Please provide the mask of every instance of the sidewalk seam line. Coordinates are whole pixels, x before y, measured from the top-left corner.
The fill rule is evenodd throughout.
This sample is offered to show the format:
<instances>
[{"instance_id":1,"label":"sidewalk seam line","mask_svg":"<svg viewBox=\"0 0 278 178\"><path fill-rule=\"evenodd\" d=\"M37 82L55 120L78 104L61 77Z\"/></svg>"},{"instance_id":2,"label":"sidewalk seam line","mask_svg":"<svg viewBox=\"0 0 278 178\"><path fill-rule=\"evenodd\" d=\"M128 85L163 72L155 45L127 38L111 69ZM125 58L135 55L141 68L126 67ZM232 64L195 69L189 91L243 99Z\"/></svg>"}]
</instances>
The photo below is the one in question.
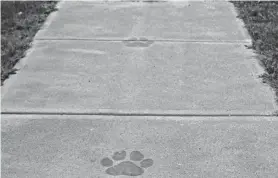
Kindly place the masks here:
<instances>
[{"instance_id":1,"label":"sidewalk seam line","mask_svg":"<svg viewBox=\"0 0 278 178\"><path fill-rule=\"evenodd\" d=\"M89 113L91 112L84 113L56 112L1 112L1 115L85 115L83 116L88 115L111 116L153 116L178 117L271 117L276 116L272 114L266 115L268 114L174 114L160 113L162 114L156 113L123 113L109 112L105 113L103 112L99 112Z\"/></svg>"},{"instance_id":2,"label":"sidewalk seam line","mask_svg":"<svg viewBox=\"0 0 278 178\"><path fill-rule=\"evenodd\" d=\"M170 42L168 43L177 42L183 43L181 42L198 43L218 43L223 44L227 43L234 44L249 44L250 42L249 40L243 41L245 40L224 40L220 41L212 40L167 40L163 39L159 40L153 39L149 39L149 41L160 42ZM38 38L33 41L95 41L110 42L114 42L131 41L146 41L144 40L138 40L120 39L97 39L79 38L60 38L50 39L52 38L47 39L43 38Z\"/></svg>"}]
</instances>

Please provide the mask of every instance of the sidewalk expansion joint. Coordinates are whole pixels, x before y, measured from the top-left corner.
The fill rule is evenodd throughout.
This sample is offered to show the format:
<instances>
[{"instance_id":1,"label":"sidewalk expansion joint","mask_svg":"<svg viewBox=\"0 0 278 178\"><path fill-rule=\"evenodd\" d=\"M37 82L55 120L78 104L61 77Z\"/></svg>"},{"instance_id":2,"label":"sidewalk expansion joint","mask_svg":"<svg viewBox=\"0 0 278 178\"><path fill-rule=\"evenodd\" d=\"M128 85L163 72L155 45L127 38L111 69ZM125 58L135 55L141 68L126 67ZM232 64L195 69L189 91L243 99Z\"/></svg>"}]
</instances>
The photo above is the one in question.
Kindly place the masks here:
<instances>
[{"instance_id":1,"label":"sidewalk expansion joint","mask_svg":"<svg viewBox=\"0 0 278 178\"><path fill-rule=\"evenodd\" d=\"M156 42L173 43L173 42L182 43L207 43L231 44L250 44L251 42L251 40L197 40L183 39L185 40L179 39L180 40L174 39L151 39L143 38L146 40L136 40L137 41L143 41L150 40ZM87 41L106 42L116 42L131 41L135 41L135 40L123 39L102 39L84 38L36 38L35 41Z\"/></svg>"},{"instance_id":2,"label":"sidewalk expansion joint","mask_svg":"<svg viewBox=\"0 0 278 178\"><path fill-rule=\"evenodd\" d=\"M72 112L1 112L1 115L55 115L57 116L62 115L66 115L71 116L69 115L83 116L81 115L88 116L135 116L156 116L175 117L272 117L276 115L274 114L190 114L176 113L178 114L172 113L127 113L107 112L86 112L82 113Z\"/></svg>"}]
</instances>

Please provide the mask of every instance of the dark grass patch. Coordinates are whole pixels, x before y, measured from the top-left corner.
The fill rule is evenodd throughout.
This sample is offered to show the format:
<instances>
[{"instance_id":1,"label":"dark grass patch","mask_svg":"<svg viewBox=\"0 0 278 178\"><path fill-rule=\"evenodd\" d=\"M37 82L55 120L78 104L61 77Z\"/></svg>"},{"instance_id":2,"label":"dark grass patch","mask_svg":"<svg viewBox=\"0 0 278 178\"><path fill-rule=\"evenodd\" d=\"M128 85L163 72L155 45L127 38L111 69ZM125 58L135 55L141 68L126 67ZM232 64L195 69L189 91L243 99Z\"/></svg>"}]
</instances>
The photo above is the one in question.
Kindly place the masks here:
<instances>
[{"instance_id":1,"label":"dark grass patch","mask_svg":"<svg viewBox=\"0 0 278 178\"><path fill-rule=\"evenodd\" d=\"M252 38L252 47L259 55L260 61L266 72L261 76L263 82L269 84L276 92L276 100L278 103L278 1L231 1L237 9L238 13L238 17L243 20L247 29L249 33Z\"/></svg>"},{"instance_id":2,"label":"dark grass patch","mask_svg":"<svg viewBox=\"0 0 278 178\"><path fill-rule=\"evenodd\" d=\"M3 83L9 76L11 74L15 73L18 69L13 69L14 65L22 58L25 56L25 51L29 48L33 38L42 25L45 20L50 13L56 10L57 1L1 1L1 86Z\"/></svg>"}]
</instances>

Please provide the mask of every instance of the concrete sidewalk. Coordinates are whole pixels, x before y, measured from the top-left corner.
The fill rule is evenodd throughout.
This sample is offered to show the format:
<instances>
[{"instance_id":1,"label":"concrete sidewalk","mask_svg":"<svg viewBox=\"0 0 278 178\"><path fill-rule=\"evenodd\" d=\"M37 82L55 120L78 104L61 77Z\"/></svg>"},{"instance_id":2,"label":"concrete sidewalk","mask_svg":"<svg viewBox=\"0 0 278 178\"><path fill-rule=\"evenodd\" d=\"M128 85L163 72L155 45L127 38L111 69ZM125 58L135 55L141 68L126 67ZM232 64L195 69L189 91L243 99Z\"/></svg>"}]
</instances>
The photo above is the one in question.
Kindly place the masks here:
<instances>
[{"instance_id":1,"label":"concrete sidewalk","mask_svg":"<svg viewBox=\"0 0 278 178\"><path fill-rule=\"evenodd\" d=\"M2 178L9 178L22 177L35 178L103 178L127 175L148 178L183 178L187 177L206 178L252 178L256 177L263 178L276 178L278 173L278 161L277 157L278 151L278 123L276 118L264 117L185 117L149 117L77 116L28 116L12 115L5 116L2 122L3 127L2 132Z\"/></svg>"},{"instance_id":2,"label":"concrete sidewalk","mask_svg":"<svg viewBox=\"0 0 278 178\"><path fill-rule=\"evenodd\" d=\"M212 177L275 177L278 173L278 160L274 158L277 154L278 126L276 118L271 116L277 109L274 100L274 94L268 86L262 84L258 77L262 71L253 52L244 47L250 43L250 39L236 15L234 8L229 2L202 1L184 2L122 2L118 1L108 2L93 1L87 2L72 2L68 1L59 3L59 11L52 14L35 38L33 46L26 57L17 66L21 71L5 82L2 91L2 177L82 177L82 178L119 176L162 177Z\"/></svg>"},{"instance_id":3,"label":"concrete sidewalk","mask_svg":"<svg viewBox=\"0 0 278 178\"><path fill-rule=\"evenodd\" d=\"M239 25L233 12L233 6L227 2L190 2L186 6L178 7L179 3L165 2L150 3L128 2L63 2L59 11L36 37L33 48L22 67L19 75L4 88L2 111L9 112L72 112L76 113L97 112L116 112L120 110L124 112L159 112L176 111L185 113L206 114L271 114L275 109L273 93L268 86L264 86L257 78L258 70L255 55L244 47L250 41Z\"/></svg>"}]
</instances>

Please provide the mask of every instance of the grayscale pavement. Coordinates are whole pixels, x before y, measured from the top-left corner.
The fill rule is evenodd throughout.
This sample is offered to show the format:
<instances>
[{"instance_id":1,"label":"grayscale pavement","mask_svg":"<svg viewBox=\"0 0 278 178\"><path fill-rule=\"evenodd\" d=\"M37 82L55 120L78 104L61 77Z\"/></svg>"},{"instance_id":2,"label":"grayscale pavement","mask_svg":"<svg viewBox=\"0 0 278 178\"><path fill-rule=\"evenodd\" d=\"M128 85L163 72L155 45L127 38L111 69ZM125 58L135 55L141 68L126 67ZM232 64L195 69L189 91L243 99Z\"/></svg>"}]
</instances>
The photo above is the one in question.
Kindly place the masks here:
<instances>
[{"instance_id":1,"label":"grayscale pavement","mask_svg":"<svg viewBox=\"0 0 278 178\"><path fill-rule=\"evenodd\" d=\"M32 47L25 58L18 63L19 73L6 81L1 89L2 115L1 125L2 133L2 176L6 178L23 177L76 178L117 177L132 176L158 178L174 178L197 177L216 178L221 177L275 178L278 174L278 119L272 115L277 109L274 99L274 92L257 77L264 71L259 65L255 53L244 46L251 44L250 37L244 28L242 22L236 18L236 11L231 3L224 1L155 2L105 1L63 1L58 4L59 10L51 14L44 26L37 34Z\"/></svg>"}]
</instances>

